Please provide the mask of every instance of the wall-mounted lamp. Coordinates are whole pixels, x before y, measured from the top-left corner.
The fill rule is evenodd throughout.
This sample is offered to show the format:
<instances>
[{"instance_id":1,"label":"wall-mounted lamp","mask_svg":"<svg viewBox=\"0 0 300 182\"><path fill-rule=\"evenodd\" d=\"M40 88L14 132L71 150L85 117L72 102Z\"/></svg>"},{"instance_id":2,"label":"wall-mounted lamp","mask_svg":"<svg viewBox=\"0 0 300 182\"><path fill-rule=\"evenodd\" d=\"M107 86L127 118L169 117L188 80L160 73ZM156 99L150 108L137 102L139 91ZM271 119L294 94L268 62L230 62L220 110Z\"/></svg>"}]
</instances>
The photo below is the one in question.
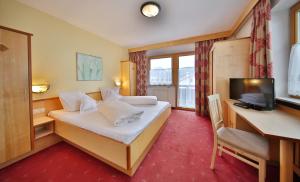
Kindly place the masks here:
<instances>
[{"instance_id":1,"label":"wall-mounted lamp","mask_svg":"<svg viewBox=\"0 0 300 182\"><path fill-rule=\"evenodd\" d=\"M115 80L114 82L117 87L121 87L121 81L119 80Z\"/></svg>"},{"instance_id":2,"label":"wall-mounted lamp","mask_svg":"<svg viewBox=\"0 0 300 182\"><path fill-rule=\"evenodd\" d=\"M49 91L50 85L46 82L42 83L36 83L32 84L32 92L35 93L43 93L47 92L48 89Z\"/></svg>"}]
</instances>

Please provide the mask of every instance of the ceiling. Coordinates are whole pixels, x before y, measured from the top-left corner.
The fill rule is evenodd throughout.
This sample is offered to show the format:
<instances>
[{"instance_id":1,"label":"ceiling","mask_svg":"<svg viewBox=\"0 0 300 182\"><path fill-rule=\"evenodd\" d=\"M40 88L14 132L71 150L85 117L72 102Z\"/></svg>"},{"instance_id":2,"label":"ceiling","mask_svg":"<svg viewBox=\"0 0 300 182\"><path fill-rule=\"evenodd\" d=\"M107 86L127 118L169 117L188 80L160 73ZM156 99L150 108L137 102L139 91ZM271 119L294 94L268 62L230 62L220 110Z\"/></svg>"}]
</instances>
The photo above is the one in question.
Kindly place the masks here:
<instances>
[{"instance_id":1,"label":"ceiling","mask_svg":"<svg viewBox=\"0 0 300 182\"><path fill-rule=\"evenodd\" d=\"M250 1L251 0L161 0L157 0L161 7L161 12L157 17L150 19L141 15L140 10L140 6L147 0L84 0L86 1L78 0L17 0L20 2L56 17L113 42L121 46L128 48L137 47L150 44L179 39L194 36L224 31L229 30Z\"/></svg>"}]
</instances>

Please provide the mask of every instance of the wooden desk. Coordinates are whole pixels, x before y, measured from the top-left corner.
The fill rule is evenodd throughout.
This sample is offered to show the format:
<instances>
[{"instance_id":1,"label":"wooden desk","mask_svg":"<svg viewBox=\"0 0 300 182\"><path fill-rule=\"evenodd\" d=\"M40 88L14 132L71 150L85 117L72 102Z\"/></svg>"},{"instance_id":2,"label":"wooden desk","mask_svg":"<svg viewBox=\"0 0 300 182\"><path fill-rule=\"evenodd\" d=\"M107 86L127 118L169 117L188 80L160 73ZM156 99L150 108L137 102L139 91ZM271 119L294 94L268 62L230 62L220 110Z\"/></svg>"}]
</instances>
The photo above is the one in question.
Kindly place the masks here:
<instances>
[{"instance_id":1,"label":"wooden desk","mask_svg":"<svg viewBox=\"0 0 300 182\"><path fill-rule=\"evenodd\" d=\"M235 119L236 118L235 114L239 116L249 123L252 127L262 135L268 137L277 137L280 141L280 182L293 182L293 158L294 154L293 147L293 141L300 141L300 117L280 110L266 111L258 111L250 109L245 109L232 104L236 101L231 100L227 100L226 102L228 109L228 114L229 126L234 127L236 126Z\"/></svg>"}]
</instances>

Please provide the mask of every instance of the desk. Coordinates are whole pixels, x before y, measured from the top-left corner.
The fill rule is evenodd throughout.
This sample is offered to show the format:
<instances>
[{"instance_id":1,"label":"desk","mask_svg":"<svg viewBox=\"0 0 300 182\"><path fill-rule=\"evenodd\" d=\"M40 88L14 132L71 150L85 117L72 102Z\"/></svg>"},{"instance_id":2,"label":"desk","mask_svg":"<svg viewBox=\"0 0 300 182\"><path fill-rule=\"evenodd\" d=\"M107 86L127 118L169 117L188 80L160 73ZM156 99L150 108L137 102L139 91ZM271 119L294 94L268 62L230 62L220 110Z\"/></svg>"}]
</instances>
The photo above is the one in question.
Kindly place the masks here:
<instances>
[{"instance_id":1,"label":"desk","mask_svg":"<svg viewBox=\"0 0 300 182\"><path fill-rule=\"evenodd\" d=\"M258 111L250 109L246 109L233 105L234 101L232 100L225 101L228 108L229 126L235 127L236 125L233 120L235 119L234 113L242 118L249 123L250 126L252 127L262 135L268 137L277 137L280 141L280 182L293 182L293 158L294 154L293 147L293 141L300 141L300 118L297 116L280 110L266 111Z\"/></svg>"}]
</instances>

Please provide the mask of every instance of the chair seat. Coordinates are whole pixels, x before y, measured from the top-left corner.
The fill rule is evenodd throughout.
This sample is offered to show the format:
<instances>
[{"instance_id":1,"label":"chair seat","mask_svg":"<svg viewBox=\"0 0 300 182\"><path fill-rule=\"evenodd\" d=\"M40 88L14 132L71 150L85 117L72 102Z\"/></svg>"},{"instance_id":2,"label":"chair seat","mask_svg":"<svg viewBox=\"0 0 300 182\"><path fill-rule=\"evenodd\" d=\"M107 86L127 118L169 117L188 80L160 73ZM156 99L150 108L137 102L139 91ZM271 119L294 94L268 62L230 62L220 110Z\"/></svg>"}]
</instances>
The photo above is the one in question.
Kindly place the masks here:
<instances>
[{"instance_id":1,"label":"chair seat","mask_svg":"<svg viewBox=\"0 0 300 182\"><path fill-rule=\"evenodd\" d=\"M231 128L222 127L217 130L218 139L238 149L240 149L247 152L251 154L262 158L266 160L270 159L269 158L269 144L267 139L259 135L244 131L232 128Z\"/></svg>"}]
</instances>

